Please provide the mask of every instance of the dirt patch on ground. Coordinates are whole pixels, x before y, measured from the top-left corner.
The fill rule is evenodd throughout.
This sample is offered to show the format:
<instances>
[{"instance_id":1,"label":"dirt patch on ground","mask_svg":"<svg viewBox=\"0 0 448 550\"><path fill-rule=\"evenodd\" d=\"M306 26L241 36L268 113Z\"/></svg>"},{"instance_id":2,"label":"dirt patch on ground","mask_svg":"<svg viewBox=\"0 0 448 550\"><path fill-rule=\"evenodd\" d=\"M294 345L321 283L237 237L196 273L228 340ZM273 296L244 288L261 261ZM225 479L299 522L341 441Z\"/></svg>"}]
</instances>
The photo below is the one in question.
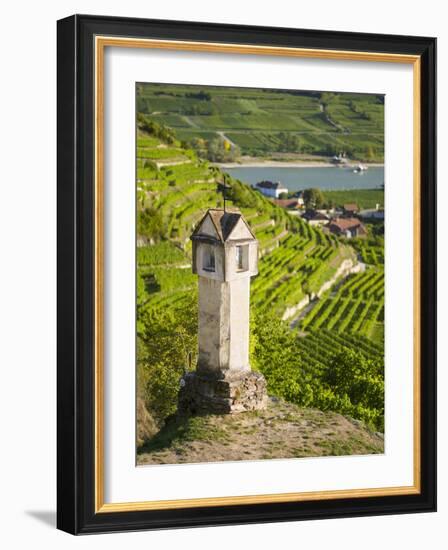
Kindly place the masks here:
<instances>
[{"instance_id":1,"label":"dirt patch on ground","mask_svg":"<svg viewBox=\"0 0 448 550\"><path fill-rule=\"evenodd\" d=\"M267 410L228 415L215 415L185 418L171 418L156 435L139 447L137 461L138 465L151 464L166 464L228 461L351 455L380 454L384 452L384 443L382 435L370 431L360 422L335 413L303 408L271 398Z\"/></svg>"}]
</instances>

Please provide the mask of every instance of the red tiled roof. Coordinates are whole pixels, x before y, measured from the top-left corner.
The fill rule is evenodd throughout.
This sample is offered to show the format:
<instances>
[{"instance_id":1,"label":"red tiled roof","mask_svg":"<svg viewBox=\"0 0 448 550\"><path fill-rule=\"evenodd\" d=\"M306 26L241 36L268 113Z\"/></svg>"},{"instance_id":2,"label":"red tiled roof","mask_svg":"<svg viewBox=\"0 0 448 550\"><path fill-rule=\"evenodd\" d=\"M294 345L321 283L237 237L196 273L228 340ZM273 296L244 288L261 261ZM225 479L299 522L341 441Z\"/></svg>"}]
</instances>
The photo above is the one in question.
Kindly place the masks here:
<instances>
[{"instance_id":1,"label":"red tiled roof","mask_svg":"<svg viewBox=\"0 0 448 550\"><path fill-rule=\"evenodd\" d=\"M273 199L274 204L281 207L286 208L297 206L298 206L299 202L297 198L291 198L289 199Z\"/></svg>"},{"instance_id":2,"label":"red tiled roof","mask_svg":"<svg viewBox=\"0 0 448 550\"><path fill-rule=\"evenodd\" d=\"M334 218L330 223L330 228L333 227L345 232L345 231L359 227L363 233L367 231L364 226L360 220L356 218Z\"/></svg>"}]
</instances>

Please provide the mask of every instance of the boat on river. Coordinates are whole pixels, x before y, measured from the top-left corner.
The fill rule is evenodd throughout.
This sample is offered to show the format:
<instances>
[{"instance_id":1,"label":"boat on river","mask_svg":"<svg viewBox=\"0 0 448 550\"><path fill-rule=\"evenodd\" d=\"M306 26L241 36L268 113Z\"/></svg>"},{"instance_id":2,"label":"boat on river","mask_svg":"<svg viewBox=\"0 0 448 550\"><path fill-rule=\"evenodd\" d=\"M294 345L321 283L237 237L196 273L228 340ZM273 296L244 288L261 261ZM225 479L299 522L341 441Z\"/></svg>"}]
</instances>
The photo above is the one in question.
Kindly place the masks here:
<instances>
[{"instance_id":1,"label":"boat on river","mask_svg":"<svg viewBox=\"0 0 448 550\"><path fill-rule=\"evenodd\" d=\"M360 164L359 164L353 168L353 172L356 173L361 173L365 171L367 171L368 167L364 165Z\"/></svg>"}]
</instances>

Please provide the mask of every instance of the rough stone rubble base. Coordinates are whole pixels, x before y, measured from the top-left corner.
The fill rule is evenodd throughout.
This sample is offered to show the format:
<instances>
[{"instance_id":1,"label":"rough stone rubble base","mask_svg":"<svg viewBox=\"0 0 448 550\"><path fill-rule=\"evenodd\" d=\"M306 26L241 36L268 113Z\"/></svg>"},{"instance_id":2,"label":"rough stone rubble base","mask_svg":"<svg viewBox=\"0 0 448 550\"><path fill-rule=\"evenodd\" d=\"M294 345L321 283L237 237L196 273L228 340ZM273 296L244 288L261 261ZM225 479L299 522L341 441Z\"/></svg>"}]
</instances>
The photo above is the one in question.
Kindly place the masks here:
<instances>
[{"instance_id":1,"label":"rough stone rubble base","mask_svg":"<svg viewBox=\"0 0 448 550\"><path fill-rule=\"evenodd\" d=\"M229 371L219 376L199 374L195 372L187 373L182 379L178 402L178 414L183 415L220 414L233 414L241 412L264 409L267 405L266 381L262 374L254 371L236 372Z\"/></svg>"}]
</instances>

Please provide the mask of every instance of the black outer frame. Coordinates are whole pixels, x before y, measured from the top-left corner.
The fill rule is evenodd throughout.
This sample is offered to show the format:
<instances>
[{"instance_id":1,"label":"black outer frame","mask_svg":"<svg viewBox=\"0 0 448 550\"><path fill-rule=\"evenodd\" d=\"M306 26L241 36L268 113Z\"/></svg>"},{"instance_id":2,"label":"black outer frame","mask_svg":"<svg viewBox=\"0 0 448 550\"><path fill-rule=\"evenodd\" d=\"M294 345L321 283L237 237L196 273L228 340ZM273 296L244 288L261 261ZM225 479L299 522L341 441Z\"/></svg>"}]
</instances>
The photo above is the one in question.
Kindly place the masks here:
<instances>
[{"instance_id":1,"label":"black outer frame","mask_svg":"<svg viewBox=\"0 0 448 550\"><path fill-rule=\"evenodd\" d=\"M57 21L57 91L58 95L57 122L58 145L57 160L58 197L57 201L58 269L57 314L58 318L57 425L58 446L57 467L57 527L72 534L299 520L436 511L436 159L436 38L246 26L79 15ZM252 504L166 510L102 513L94 513L94 176L94 35L199 41L420 55L421 62L421 358L421 493L416 495L354 498L290 503Z\"/></svg>"}]
</instances>

